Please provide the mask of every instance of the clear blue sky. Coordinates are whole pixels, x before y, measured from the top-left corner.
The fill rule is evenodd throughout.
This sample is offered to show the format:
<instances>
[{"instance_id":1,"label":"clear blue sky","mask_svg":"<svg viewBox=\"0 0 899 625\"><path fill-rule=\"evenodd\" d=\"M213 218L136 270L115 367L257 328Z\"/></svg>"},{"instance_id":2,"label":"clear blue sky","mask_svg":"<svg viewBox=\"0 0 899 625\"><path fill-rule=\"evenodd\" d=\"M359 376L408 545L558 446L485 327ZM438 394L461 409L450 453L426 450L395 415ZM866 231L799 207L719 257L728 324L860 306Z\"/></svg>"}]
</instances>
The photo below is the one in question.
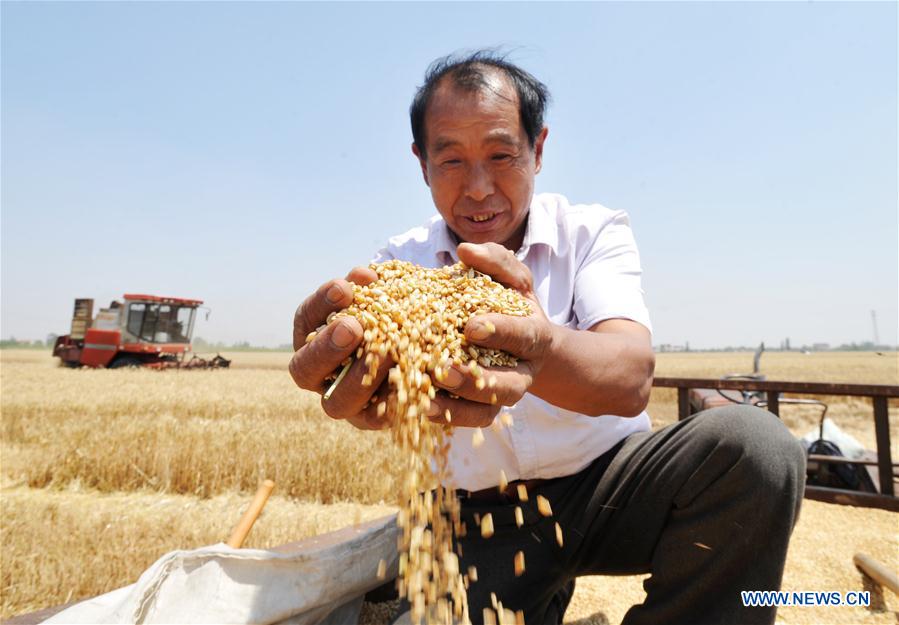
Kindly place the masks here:
<instances>
[{"instance_id":1,"label":"clear blue sky","mask_svg":"<svg viewBox=\"0 0 899 625\"><path fill-rule=\"evenodd\" d=\"M896 344L899 277L897 206L897 3L602 3L596 4L24 3L2 2L2 337L35 338L67 331L74 297L93 297L101 304L132 291L203 298L214 312L196 331L206 339L273 345L289 342L292 311L312 288L366 260L391 236L428 219L434 208L409 148L408 103L430 60L451 51L499 45L549 86L553 95L544 165L536 190L564 193L575 202L596 202L629 211L642 254L645 288L655 327L655 342L707 347L725 345L864 341L872 339L871 309L877 311L881 341Z\"/></svg>"}]
</instances>

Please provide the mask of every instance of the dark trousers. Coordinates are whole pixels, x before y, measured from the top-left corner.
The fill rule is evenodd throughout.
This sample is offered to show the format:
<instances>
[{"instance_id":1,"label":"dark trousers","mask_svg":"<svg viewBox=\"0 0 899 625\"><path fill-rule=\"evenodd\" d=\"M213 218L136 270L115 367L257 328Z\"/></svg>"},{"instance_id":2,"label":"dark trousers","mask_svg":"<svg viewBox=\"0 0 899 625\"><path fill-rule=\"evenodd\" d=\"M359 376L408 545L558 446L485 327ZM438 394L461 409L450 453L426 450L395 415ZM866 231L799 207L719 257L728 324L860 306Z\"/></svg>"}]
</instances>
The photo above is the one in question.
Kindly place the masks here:
<instances>
[{"instance_id":1,"label":"dark trousers","mask_svg":"<svg viewBox=\"0 0 899 625\"><path fill-rule=\"evenodd\" d=\"M547 482L530 492L529 501L487 504L463 500L462 515L469 531L461 542L463 571L475 565L479 580L469 586L468 596L471 619L477 625L483 622L483 609L493 607L492 592L507 610L523 611L527 625L560 624L577 576L652 573L645 583L646 601L629 609L623 622L628 625L774 623L775 608L742 606L740 590L776 590L780 587L790 534L798 516L804 488L805 456L802 447L774 415L753 407L735 405L709 410L655 432L633 434L579 473ZM496 534L482 539L475 519L491 513ZM537 510L536 495L549 499L553 516L544 518ZM524 553L525 572L516 578L513 562L518 550ZM514 507L522 506L524 526L516 527ZM561 526L564 546L557 545L555 523Z\"/></svg>"}]
</instances>

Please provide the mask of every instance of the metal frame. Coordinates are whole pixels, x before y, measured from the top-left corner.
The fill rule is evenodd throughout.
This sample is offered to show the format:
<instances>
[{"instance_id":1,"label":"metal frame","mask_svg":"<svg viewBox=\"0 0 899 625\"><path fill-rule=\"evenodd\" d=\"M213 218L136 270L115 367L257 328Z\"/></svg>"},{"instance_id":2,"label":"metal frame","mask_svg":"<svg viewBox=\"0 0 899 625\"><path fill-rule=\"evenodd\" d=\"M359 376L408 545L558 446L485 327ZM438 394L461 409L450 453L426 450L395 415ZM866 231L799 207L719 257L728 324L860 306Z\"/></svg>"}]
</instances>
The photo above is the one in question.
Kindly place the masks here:
<instances>
[{"instance_id":1,"label":"metal frame","mask_svg":"<svg viewBox=\"0 0 899 625\"><path fill-rule=\"evenodd\" d=\"M893 480L893 469L899 465L894 465L891 457L888 406L888 399L899 399L899 385L877 385L783 381L657 377L652 386L664 388L676 388L678 393L678 419L682 420L692 415L693 411L689 398L690 389L706 389L752 391L761 391L767 393L767 409L779 417L781 395L785 393L819 395L835 395L869 397L872 401L875 430L878 474L881 492L877 494L807 485L805 494L808 498L836 503L881 508L899 512L899 499L896 495ZM835 458L823 457L830 462L849 461Z\"/></svg>"}]
</instances>

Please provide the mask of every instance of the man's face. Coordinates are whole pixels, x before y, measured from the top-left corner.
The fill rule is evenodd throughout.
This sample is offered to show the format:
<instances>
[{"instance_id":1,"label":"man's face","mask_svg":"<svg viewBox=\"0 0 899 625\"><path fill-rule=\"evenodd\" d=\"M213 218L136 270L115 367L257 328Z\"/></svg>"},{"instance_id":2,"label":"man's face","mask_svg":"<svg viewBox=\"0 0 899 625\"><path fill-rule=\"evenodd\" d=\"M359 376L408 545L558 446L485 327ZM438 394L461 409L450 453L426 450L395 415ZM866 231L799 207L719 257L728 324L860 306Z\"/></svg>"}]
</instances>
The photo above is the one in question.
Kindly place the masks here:
<instances>
[{"instance_id":1,"label":"man's face","mask_svg":"<svg viewBox=\"0 0 899 625\"><path fill-rule=\"evenodd\" d=\"M419 158L426 183L430 187L435 206L449 227L461 240L474 243L497 242L514 251L521 246L526 228L528 211L533 192L535 175L541 170L543 144L548 130L544 128L531 148L520 122L517 93L505 78L491 73L491 88L470 92L458 89L447 79L438 85L428 105L425 117L426 157L422 156L413 143L413 151Z\"/></svg>"}]
</instances>

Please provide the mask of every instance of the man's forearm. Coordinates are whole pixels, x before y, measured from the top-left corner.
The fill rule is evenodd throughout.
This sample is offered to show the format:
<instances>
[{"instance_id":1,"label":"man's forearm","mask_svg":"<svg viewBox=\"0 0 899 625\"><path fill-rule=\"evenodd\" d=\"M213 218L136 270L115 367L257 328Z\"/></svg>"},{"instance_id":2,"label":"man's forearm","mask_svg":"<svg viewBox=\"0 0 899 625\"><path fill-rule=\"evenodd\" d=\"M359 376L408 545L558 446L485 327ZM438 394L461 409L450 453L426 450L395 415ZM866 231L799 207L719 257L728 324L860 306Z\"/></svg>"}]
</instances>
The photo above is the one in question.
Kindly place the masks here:
<instances>
[{"instance_id":1,"label":"man's forearm","mask_svg":"<svg viewBox=\"0 0 899 625\"><path fill-rule=\"evenodd\" d=\"M543 366L529 391L556 406L592 416L608 414L630 417L638 415L647 405L651 389L654 364L654 355L649 341L633 335L614 332L580 331L554 325L552 346L544 361Z\"/></svg>"}]
</instances>

